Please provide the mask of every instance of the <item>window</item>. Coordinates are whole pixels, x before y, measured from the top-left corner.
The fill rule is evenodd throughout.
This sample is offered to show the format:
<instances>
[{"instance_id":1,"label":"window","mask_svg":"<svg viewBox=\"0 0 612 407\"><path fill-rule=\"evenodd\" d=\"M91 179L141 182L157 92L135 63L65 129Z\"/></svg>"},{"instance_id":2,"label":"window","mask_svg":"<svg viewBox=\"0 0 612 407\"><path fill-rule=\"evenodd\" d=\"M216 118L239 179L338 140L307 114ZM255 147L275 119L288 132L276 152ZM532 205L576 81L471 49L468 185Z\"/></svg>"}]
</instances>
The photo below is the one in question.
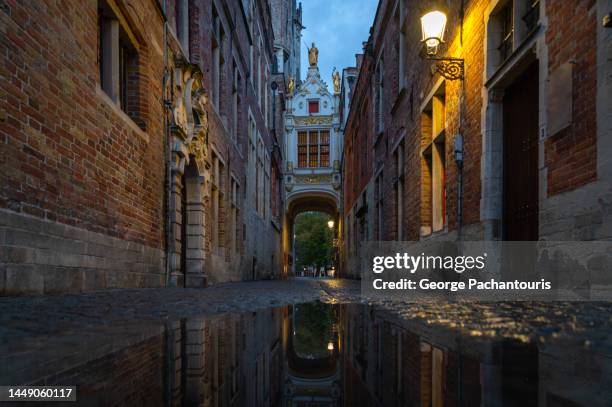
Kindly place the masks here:
<instances>
[{"instance_id":1,"label":"window","mask_svg":"<svg viewBox=\"0 0 612 407\"><path fill-rule=\"evenodd\" d=\"M308 136L306 131L299 131L298 134L298 167L307 167L308 159L308 143L307 138Z\"/></svg>"},{"instance_id":2,"label":"window","mask_svg":"<svg viewBox=\"0 0 612 407\"><path fill-rule=\"evenodd\" d=\"M422 167L421 216L422 222L421 233L425 235L442 230L446 223L446 191L445 168L445 96L444 83L431 99L422 113L421 119L422 139Z\"/></svg>"},{"instance_id":3,"label":"window","mask_svg":"<svg viewBox=\"0 0 612 407\"><path fill-rule=\"evenodd\" d=\"M404 141L402 140L399 144L394 154L394 159L396 167L395 198L396 197L395 215L396 219L396 240L403 240L403 225L404 213L403 209L404 205L403 199L404 189Z\"/></svg>"},{"instance_id":4,"label":"window","mask_svg":"<svg viewBox=\"0 0 612 407\"><path fill-rule=\"evenodd\" d=\"M383 202L384 192L383 173L381 170L375 180L375 191L376 221L375 240L383 240L384 236L383 235L384 215L383 208L384 210Z\"/></svg>"},{"instance_id":5,"label":"window","mask_svg":"<svg viewBox=\"0 0 612 407\"><path fill-rule=\"evenodd\" d=\"M263 139L258 135L257 149L256 162L256 210L259 215L263 217L265 216L265 211L264 207L266 191L265 190L266 185L265 182L266 178L264 162L265 164L264 146Z\"/></svg>"},{"instance_id":6,"label":"window","mask_svg":"<svg viewBox=\"0 0 612 407\"><path fill-rule=\"evenodd\" d=\"M262 94L261 90L263 70L262 61L263 46L261 42L260 41L257 51L257 70L256 74L257 86L257 96L258 104L261 108L262 98Z\"/></svg>"},{"instance_id":7,"label":"window","mask_svg":"<svg viewBox=\"0 0 612 407\"><path fill-rule=\"evenodd\" d=\"M269 219L270 215L270 201L271 191L270 160L270 156L266 150L264 154L263 170L264 178L262 202L262 215L264 219Z\"/></svg>"},{"instance_id":8,"label":"window","mask_svg":"<svg viewBox=\"0 0 612 407\"><path fill-rule=\"evenodd\" d=\"M524 8L523 12L522 19L525 25L525 28L528 33L532 31L536 28L539 21L540 14L539 12L540 0L523 0L524 4Z\"/></svg>"},{"instance_id":9,"label":"window","mask_svg":"<svg viewBox=\"0 0 612 407\"><path fill-rule=\"evenodd\" d=\"M310 100L312 101L308 101L308 112L311 113L319 113L319 101L317 100Z\"/></svg>"},{"instance_id":10,"label":"window","mask_svg":"<svg viewBox=\"0 0 612 407\"><path fill-rule=\"evenodd\" d=\"M279 212L281 204L280 199L280 172L277 166L276 161L272 163L271 170L271 203L270 201L271 209L271 214L273 218L277 221L280 214Z\"/></svg>"},{"instance_id":11,"label":"window","mask_svg":"<svg viewBox=\"0 0 612 407\"><path fill-rule=\"evenodd\" d=\"M230 196L231 209L230 224L230 231L233 231L230 236L230 246L231 252L236 252L238 248L240 234L239 219L238 217L239 213L239 186L235 178L232 175L231 179Z\"/></svg>"},{"instance_id":12,"label":"window","mask_svg":"<svg viewBox=\"0 0 612 407\"><path fill-rule=\"evenodd\" d=\"M497 48L502 62L508 58L512 52L513 44L513 17L512 2L510 2L501 9L499 13L498 18L500 22L501 32L501 37L499 45Z\"/></svg>"},{"instance_id":13,"label":"window","mask_svg":"<svg viewBox=\"0 0 612 407\"><path fill-rule=\"evenodd\" d=\"M175 3L175 31L180 44L183 51L188 59L189 57L189 9L188 0L177 0Z\"/></svg>"},{"instance_id":14,"label":"window","mask_svg":"<svg viewBox=\"0 0 612 407\"><path fill-rule=\"evenodd\" d=\"M319 151L319 132L309 132L308 137L309 146L308 150L309 156L308 163L309 161L309 167L318 167Z\"/></svg>"},{"instance_id":15,"label":"window","mask_svg":"<svg viewBox=\"0 0 612 407\"><path fill-rule=\"evenodd\" d=\"M236 63L234 61L233 66L233 73L232 96L232 137L237 141L238 129L238 122L240 99L239 95L240 83L240 74L237 67Z\"/></svg>"},{"instance_id":16,"label":"window","mask_svg":"<svg viewBox=\"0 0 612 407\"><path fill-rule=\"evenodd\" d=\"M269 109L268 88L267 83L268 85L268 74L266 70L264 80L264 102L263 113L262 111L264 118L266 127L270 128L269 127Z\"/></svg>"},{"instance_id":17,"label":"window","mask_svg":"<svg viewBox=\"0 0 612 407\"><path fill-rule=\"evenodd\" d=\"M102 1L99 5L99 46L98 50L100 86L113 102L119 106L122 110L140 126L144 128L144 124L139 118L139 94L138 90L139 84L139 58L137 50L138 45L130 28L120 23L121 18L115 14L113 10L106 2Z\"/></svg>"},{"instance_id":18,"label":"window","mask_svg":"<svg viewBox=\"0 0 612 407\"><path fill-rule=\"evenodd\" d=\"M376 67L375 74L374 87L375 85L374 93L375 91L374 100L374 108L375 130L377 134L384 131L384 78L383 61L382 57L381 57Z\"/></svg>"},{"instance_id":19,"label":"window","mask_svg":"<svg viewBox=\"0 0 612 407\"><path fill-rule=\"evenodd\" d=\"M320 131L320 156L319 167L330 167L330 139L329 141L330 136L328 131Z\"/></svg>"},{"instance_id":20,"label":"window","mask_svg":"<svg viewBox=\"0 0 612 407\"><path fill-rule=\"evenodd\" d=\"M249 110L248 143L248 166L246 175L247 179L246 200L257 208L258 180L257 148L257 133L255 120Z\"/></svg>"},{"instance_id":21,"label":"window","mask_svg":"<svg viewBox=\"0 0 612 407\"><path fill-rule=\"evenodd\" d=\"M302 168L311 167L309 168L330 167L330 137L329 130L322 130L298 131L298 167Z\"/></svg>"},{"instance_id":22,"label":"window","mask_svg":"<svg viewBox=\"0 0 612 407\"><path fill-rule=\"evenodd\" d=\"M540 18L540 0L509 0L504 2L500 1L498 6L492 11L490 19L487 26L488 40L493 46L490 53L488 53L489 64L491 68L495 69L505 62L512 54L529 36L538 26Z\"/></svg>"},{"instance_id":23,"label":"window","mask_svg":"<svg viewBox=\"0 0 612 407\"><path fill-rule=\"evenodd\" d=\"M399 26L398 47L397 53L398 57L398 94L405 86L405 50L406 46L405 11L406 5L404 0L399 0L398 5L397 22Z\"/></svg>"},{"instance_id":24,"label":"window","mask_svg":"<svg viewBox=\"0 0 612 407\"><path fill-rule=\"evenodd\" d=\"M213 7L212 42L212 91L211 89L212 97L212 104L218 109L220 109L221 97L220 98L221 88L221 84L220 77L223 71L224 62L222 50L224 39L224 31L221 24L220 18L214 6Z\"/></svg>"}]
</instances>

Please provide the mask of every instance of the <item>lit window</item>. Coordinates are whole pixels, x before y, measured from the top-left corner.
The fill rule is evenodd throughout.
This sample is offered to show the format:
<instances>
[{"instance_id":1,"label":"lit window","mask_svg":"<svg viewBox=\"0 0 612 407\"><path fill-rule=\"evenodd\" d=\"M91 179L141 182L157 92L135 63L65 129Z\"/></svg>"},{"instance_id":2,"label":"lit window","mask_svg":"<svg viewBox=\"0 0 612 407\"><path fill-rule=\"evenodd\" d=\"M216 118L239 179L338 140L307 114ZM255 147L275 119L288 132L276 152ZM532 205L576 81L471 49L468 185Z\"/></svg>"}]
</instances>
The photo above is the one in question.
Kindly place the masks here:
<instances>
[{"instance_id":1,"label":"lit window","mask_svg":"<svg viewBox=\"0 0 612 407\"><path fill-rule=\"evenodd\" d=\"M421 121L422 137L422 169L421 190L422 210L421 215L422 223L421 234L428 234L443 230L446 223L446 190L445 167L445 89L443 84L439 91L431 99L422 113Z\"/></svg>"},{"instance_id":2,"label":"lit window","mask_svg":"<svg viewBox=\"0 0 612 407\"><path fill-rule=\"evenodd\" d=\"M298 132L298 167L302 168L311 167L309 168L326 167L330 167L330 135L329 130L312 130L310 131L302 131Z\"/></svg>"}]
</instances>

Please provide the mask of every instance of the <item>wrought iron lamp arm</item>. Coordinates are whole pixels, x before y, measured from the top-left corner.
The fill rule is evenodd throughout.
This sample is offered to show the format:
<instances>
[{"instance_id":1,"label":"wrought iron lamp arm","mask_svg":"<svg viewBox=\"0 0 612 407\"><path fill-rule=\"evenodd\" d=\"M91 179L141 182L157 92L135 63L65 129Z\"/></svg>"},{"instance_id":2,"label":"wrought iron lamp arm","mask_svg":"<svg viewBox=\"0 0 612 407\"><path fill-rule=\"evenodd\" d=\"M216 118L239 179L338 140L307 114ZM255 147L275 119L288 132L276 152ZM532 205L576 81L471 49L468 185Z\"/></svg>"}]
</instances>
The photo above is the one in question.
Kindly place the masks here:
<instances>
[{"instance_id":1,"label":"wrought iron lamp arm","mask_svg":"<svg viewBox=\"0 0 612 407\"><path fill-rule=\"evenodd\" d=\"M427 59L430 60L435 61L435 72L437 72L445 78L449 80L458 80L456 79L464 80L464 59L460 58L444 58L428 56Z\"/></svg>"}]
</instances>

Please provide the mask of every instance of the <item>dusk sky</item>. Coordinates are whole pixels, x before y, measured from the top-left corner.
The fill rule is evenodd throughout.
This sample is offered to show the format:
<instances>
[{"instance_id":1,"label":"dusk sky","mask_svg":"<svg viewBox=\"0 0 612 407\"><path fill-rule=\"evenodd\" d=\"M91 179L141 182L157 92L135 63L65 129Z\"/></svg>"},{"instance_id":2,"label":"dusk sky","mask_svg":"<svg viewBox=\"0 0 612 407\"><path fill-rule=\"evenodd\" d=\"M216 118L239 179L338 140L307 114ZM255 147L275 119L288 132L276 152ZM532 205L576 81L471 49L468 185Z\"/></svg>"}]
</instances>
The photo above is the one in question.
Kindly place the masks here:
<instances>
[{"instance_id":1,"label":"dusk sky","mask_svg":"<svg viewBox=\"0 0 612 407\"><path fill-rule=\"evenodd\" d=\"M302 31L302 79L305 78L308 68L308 52L305 44L309 45L314 41L319 51L319 68L323 80L331 87L331 77L334 65L340 71L345 67L355 65L355 54L362 52L362 42L368 39L369 30L375 14L378 2L377 0L302 0L303 14L303 25L307 28Z\"/></svg>"}]
</instances>

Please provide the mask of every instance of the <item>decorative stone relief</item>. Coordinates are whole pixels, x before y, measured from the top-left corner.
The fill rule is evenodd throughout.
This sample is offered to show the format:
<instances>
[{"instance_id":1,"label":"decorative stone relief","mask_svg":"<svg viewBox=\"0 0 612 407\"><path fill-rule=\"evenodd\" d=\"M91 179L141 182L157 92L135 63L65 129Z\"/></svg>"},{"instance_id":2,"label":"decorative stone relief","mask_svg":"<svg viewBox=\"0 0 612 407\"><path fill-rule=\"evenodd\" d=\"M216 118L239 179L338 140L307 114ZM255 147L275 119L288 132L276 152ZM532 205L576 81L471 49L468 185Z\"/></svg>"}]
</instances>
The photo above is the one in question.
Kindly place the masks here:
<instances>
[{"instance_id":1,"label":"decorative stone relief","mask_svg":"<svg viewBox=\"0 0 612 407\"><path fill-rule=\"evenodd\" d=\"M313 175L295 175L295 184L316 184L331 183L332 179L330 175L324 174L317 174Z\"/></svg>"},{"instance_id":2,"label":"decorative stone relief","mask_svg":"<svg viewBox=\"0 0 612 407\"><path fill-rule=\"evenodd\" d=\"M328 124L332 124L332 116L298 116L294 118L294 122L296 126L320 125Z\"/></svg>"}]
</instances>

